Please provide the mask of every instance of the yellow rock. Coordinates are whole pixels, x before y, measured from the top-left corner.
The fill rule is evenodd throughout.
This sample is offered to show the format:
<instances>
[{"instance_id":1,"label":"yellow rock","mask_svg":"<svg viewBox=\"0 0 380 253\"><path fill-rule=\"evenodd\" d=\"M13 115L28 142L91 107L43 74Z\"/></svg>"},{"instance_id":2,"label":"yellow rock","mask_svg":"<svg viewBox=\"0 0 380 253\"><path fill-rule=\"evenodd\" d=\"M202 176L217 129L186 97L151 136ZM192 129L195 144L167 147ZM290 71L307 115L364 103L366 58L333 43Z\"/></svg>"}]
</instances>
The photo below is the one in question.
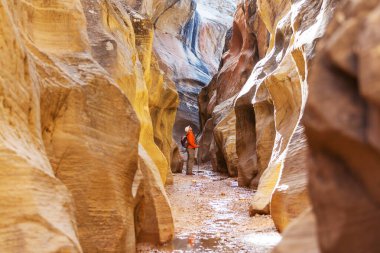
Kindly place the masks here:
<instances>
[{"instance_id":1,"label":"yellow rock","mask_svg":"<svg viewBox=\"0 0 380 253\"><path fill-rule=\"evenodd\" d=\"M249 208L249 212L251 216L258 214L269 214L270 210L269 206L273 191L276 185L280 172L282 168L282 163L274 164L274 165L267 168L264 173L260 179L260 183L258 188L252 200Z\"/></svg>"},{"instance_id":2,"label":"yellow rock","mask_svg":"<svg viewBox=\"0 0 380 253\"><path fill-rule=\"evenodd\" d=\"M230 109L230 113L220 121L218 125L214 129L214 135L215 141L219 148L222 152L227 168L229 176L237 176L237 170L238 158L236 152L236 136L235 132L236 119L234 111Z\"/></svg>"},{"instance_id":3,"label":"yellow rock","mask_svg":"<svg viewBox=\"0 0 380 253\"><path fill-rule=\"evenodd\" d=\"M139 154L140 162L139 167L143 176L143 180L140 181L139 190L138 194L135 199L137 203L136 213L137 213L136 219L137 235L138 241L149 241L154 243L158 242L163 243L170 241L173 237L174 225L170 205L159 175L157 173L153 173L152 169L155 165L153 161L140 144L139 149Z\"/></svg>"},{"instance_id":4,"label":"yellow rock","mask_svg":"<svg viewBox=\"0 0 380 253\"><path fill-rule=\"evenodd\" d=\"M55 0L51 1L0 1L0 111L0 174L0 208L0 252L114 252L135 252L136 235L144 239L149 235L156 241L165 242L171 239L174 231L170 207L163 186L168 174L171 146L171 133L174 120L178 97L172 83L164 78L152 53L153 27L149 20L130 10L120 1ZM149 92L149 88L159 92L160 96Z\"/></svg>"},{"instance_id":5,"label":"yellow rock","mask_svg":"<svg viewBox=\"0 0 380 253\"><path fill-rule=\"evenodd\" d=\"M145 205L145 209L151 210L149 214L141 217L157 217L157 226L150 227L145 225L146 221L140 219L141 224L134 224L141 227L141 234L147 234L151 236L140 236L140 240L156 238L162 243L170 239L174 231L172 219L166 218L162 220L160 217L171 217L171 210L164 191L160 186L161 182L156 179L160 178L165 184L169 169L171 130L174 122L175 112L178 97L173 87L163 81L163 75L154 59L152 52L153 38L153 26L149 20L133 12L128 12L119 1L105 2L83 1L86 13L87 21L92 25L87 28L92 47L92 55L107 71L130 101L140 123L139 144L144 152L144 156L139 156L140 160L139 164L144 179L144 191L147 195L142 201L141 205ZM153 190L149 187L157 188L154 193L163 209L146 206L154 203L146 202ZM110 36L110 42L115 46L104 54L104 40ZM161 97L149 94L149 88L157 89ZM156 127L156 139L152 123L157 123L162 129ZM155 141L161 145L162 150L156 145ZM158 103L165 101L159 108ZM158 108L158 112L149 109ZM156 116L153 122L151 115ZM166 151L166 158L162 151Z\"/></svg>"},{"instance_id":6,"label":"yellow rock","mask_svg":"<svg viewBox=\"0 0 380 253\"><path fill-rule=\"evenodd\" d=\"M151 76L150 81L147 79L147 86L149 93L149 109L152 121L154 134L154 141L164 155L170 166L175 166L172 162L180 162L179 154L172 154L173 145L176 146L176 145L172 137L173 127L176 115L177 107L179 103L178 93L177 92L174 83L164 75L160 68L155 55L153 55L150 67L151 71ZM170 183L168 181L170 178L172 183L172 170L168 167L164 169L168 172L166 176L167 180L166 183ZM180 167L179 163L178 167Z\"/></svg>"},{"instance_id":7,"label":"yellow rock","mask_svg":"<svg viewBox=\"0 0 380 253\"><path fill-rule=\"evenodd\" d=\"M287 227L290 222L300 215L303 211L309 207L309 200L307 188L307 170L306 166L307 162L307 146L306 137L302 126L298 126L291 140L288 148L287 155L284 161L284 166L281 173L279 181L272 196L270 207L270 213L278 230L281 232Z\"/></svg>"},{"instance_id":8,"label":"yellow rock","mask_svg":"<svg viewBox=\"0 0 380 253\"><path fill-rule=\"evenodd\" d=\"M283 174L285 182L287 176L294 174L299 175L301 181L288 181L291 190L281 197L277 195L277 204L273 206L277 213L276 224L280 230L284 229L289 220L297 216L308 203L304 190L298 189L302 203L296 212L295 204L290 196L298 186L304 189L305 185L305 173L304 168L297 172L292 170L292 165L286 166L284 164L288 157L290 162L292 150L304 151L304 144L295 142L289 149L290 142L303 115L308 89L307 77L310 59L313 55L315 41L322 36L331 17L333 8L328 8L334 1L306 1L294 3L290 1L268 1L260 0L258 4L258 10L269 32L271 33L269 47L265 57L257 63L251 75L239 94L235 104L235 108L237 124L237 150L246 147L250 148L250 156L245 152L238 152L239 160L251 160L250 165L242 169L245 175L243 184L258 189L250 206L251 213L269 213L269 206L276 186L282 189L283 185L279 180ZM314 19L306 22L305 17L318 16L322 23ZM297 159L305 159L301 154ZM290 199L287 205L286 194ZM290 206L286 212L286 205ZM300 161L294 161L297 165Z\"/></svg>"}]
</instances>

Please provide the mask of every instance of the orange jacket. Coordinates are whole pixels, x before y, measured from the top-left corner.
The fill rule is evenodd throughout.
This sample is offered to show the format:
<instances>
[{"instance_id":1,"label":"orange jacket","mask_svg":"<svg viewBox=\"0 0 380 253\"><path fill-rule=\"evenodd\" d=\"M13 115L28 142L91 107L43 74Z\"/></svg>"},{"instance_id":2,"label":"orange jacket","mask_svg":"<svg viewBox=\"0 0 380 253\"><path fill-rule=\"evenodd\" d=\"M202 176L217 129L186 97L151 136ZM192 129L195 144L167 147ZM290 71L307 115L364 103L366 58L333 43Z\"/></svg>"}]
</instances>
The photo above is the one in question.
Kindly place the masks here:
<instances>
[{"instance_id":1,"label":"orange jacket","mask_svg":"<svg viewBox=\"0 0 380 253\"><path fill-rule=\"evenodd\" d=\"M195 142L195 137L193 132L191 131L189 131L186 136L187 138L188 144L187 148L189 148L194 149L199 147Z\"/></svg>"}]
</instances>

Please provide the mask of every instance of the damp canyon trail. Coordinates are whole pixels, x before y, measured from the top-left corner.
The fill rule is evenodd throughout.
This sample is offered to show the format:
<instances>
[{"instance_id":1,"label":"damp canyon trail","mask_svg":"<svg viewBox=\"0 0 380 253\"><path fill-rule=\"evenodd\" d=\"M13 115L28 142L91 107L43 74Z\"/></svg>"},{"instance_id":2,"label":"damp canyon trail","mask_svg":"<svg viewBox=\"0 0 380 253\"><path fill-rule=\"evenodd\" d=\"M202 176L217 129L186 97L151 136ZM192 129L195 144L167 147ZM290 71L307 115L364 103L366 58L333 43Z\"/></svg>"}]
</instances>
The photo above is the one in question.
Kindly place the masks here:
<instances>
[{"instance_id":1,"label":"damp canyon trail","mask_svg":"<svg viewBox=\"0 0 380 253\"><path fill-rule=\"evenodd\" d=\"M227 178L227 176L211 171L211 165L202 165L199 173L194 168L194 176L188 176L184 174L174 174L174 184L165 187L172 207L175 224L175 237L173 242L159 246L155 246L148 244L142 244L138 245L138 252L241 252L264 253L271 251L281 238L279 234L276 230L270 215L257 215L253 217L249 217L248 207L250 199L255 192L250 189L237 187L237 183L236 178Z\"/></svg>"}]
</instances>

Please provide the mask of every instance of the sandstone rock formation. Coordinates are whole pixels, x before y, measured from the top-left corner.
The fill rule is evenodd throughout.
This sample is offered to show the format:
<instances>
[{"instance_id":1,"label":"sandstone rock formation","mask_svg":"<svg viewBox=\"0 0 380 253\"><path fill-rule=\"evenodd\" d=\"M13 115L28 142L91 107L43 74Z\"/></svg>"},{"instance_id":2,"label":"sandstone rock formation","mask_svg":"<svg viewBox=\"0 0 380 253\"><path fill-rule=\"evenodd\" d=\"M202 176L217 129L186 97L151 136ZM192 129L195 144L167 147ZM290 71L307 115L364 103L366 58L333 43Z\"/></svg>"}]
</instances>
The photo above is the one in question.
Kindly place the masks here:
<instances>
[{"instance_id":1,"label":"sandstone rock formation","mask_svg":"<svg viewBox=\"0 0 380 253\"><path fill-rule=\"evenodd\" d=\"M198 156L200 163L210 162L211 158L211 144L214 139L213 134L213 130L214 128L212 118L211 118L207 120L207 121L204 125L202 131L199 142L200 147L198 149Z\"/></svg>"},{"instance_id":2,"label":"sandstone rock formation","mask_svg":"<svg viewBox=\"0 0 380 253\"><path fill-rule=\"evenodd\" d=\"M256 66L250 78L242 90L236 102L237 121L245 121L245 115L241 113L240 107L253 106L254 124L252 129L254 133L253 140L256 145L256 152L252 178L248 185L255 186L259 182L257 198L253 200L253 210L257 204L258 211L265 207L269 204L273 190L287 154L289 142L295 131L302 116L307 93L307 85L306 79L308 68L308 61L312 55L314 41L323 34L325 25L331 14L331 1L306 1L298 3L293 9L291 3L282 2L259 11L265 21L267 29L272 33L269 49L265 57ZM313 18L301 22L305 16L321 18L324 22L317 22ZM244 145L248 138L237 139L237 145ZM237 124L237 131L242 130Z\"/></svg>"},{"instance_id":3,"label":"sandstone rock formation","mask_svg":"<svg viewBox=\"0 0 380 253\"><path fill-rule=\"evenodd\" d=\"M296 129L290 141L286 157L285 156L283 167L280 178L271 199L270 212L276 226L281 233L289 223L303 212L310 204L307 189L307 145L303 127L299 125Z\"/></svg>"},{"instance_id":4,"label":"sandstone rock formation","mask_svg":"<svg viewBox=\"0 0 380 253\"><path fill-rule=\"evenodd\" d=\"M250 207L250 214L271 212L277 228L281 231L295 218L305 210L309 204L306 188L307 173L305 164L307 147L301 122L308 93L307 77L316 41L323 35L336 5L334 0L272 1L260 0L256 1L246 0L237 9L228 52L224 55L220 70L214 77L209 86L203 89L199 99L202 124L213 119L214 153L216 170L237 167L239 185L257 189Z\"/></svg>"},{"instance_id":5,"label":"sandstone rock formation","mask_svg":"<svg viewBox=\"0 0 380 253\"><path fill-rule=\"evenodd\" d=\"M219 42L224 40L225 35L232 22L232 17L235 6L234 1L230 0L225 1L207 0L198 1L192 0L185 0L183 1L171 1L172 4L166 7L164 11L154 20L155 32L154 48L161 61L161 67L176 84L180 99L180 105L178 109L174 134L174 138L178 141L183 133L186 126L191 124L195 132L199 132L199 120L197 98L202 87L208 84L211 78L216 72L219 65L219 61L224 46Z\"/></svg>"},{"instance_id":6,"label":"sandstone rock formation","mask_svg":"<svg viewBox=\"0 0 380 253\"><path fill-rule=\"evenodd\" d=\"M171 155L171 169L172 173L182 173L183 166L184 164L184 160L181 154L177 145L176 144L175 140L172 140Z\"/></svg>"},{"instance_id":7,"label":"sandstone rock formation","mask_svg":"<svg viewBox=\"0 0 380 253\"><path fill-rule=\"evenodd\" d=\"M167 242L171 240L173 236L173 220L170 205L161 181L160 175L151 169L155 167L154 162L141 144L139 147L139 168L141 171L142 178L134 178L139 182L135 197L135 202L136 206L135 210L136 216L135 215L136 236L138 241L147 241L155 243L160 242Z\"/></svg>"},{"instance_id":8,"label":"sandstone rock formation","mask_svg":"<svg viewBox=\"0 0 380 253\"><path fill-rule=\"evenodd\" d=\"M170 171L171 137L178 97L173 83L163 75L153 51L154 28L150 19L139 14L124 1L56 0L50 1L0 1L0 70L1 124L0 144L1 148L0 239L0 252L90 252L134 252L136 240L150 240L165 242L171 239L174 231L170 207L163 186Z\"/></svg>"},{"instance_id":9,"label":"sandstone rock formation","mask_svg":"<svg viewBox=\"0 0 380 253\"><path fill-rule=\"evenodd\" d=\"M283 233L282 239L272 252L273 253L320 253L319 245L317 238L316 219L314 213L311 208L307 208L298 218L293 221Z\"/></svg>"},{"instance_id":10,"label":"sandstone rock formation","mask_svg":"<svg viewBox=\"0 0 380 253\"><path fill-rule=\"evenodd\" d=\"M318 235L321 252L327 253L358 252L380 252L379 231L380 222L379 201L379 165L380 161L379 116L379 86L380 34L378 29L380 22L380 1L352 1L343 1L328 29L326 35L318 45L309 80L310 86L310 93L304 120L305 127L311 152L311 157L309 165L310 173L310 195L314 206L318 229Z\"/></svg>"},{"instance_id":11,"label":"sandstone rock formation","mask_svg":"<svg viewBox=\"0 0 380 253\"><path fill-rule=\"evenodd\" d=\"M210 146L213 139L208 136L214 135L216 140L215 149L220 150L214 158L218 161L213 161L215 171L228 171L233 176L237 174L238 163L243 159L237 159L236 148L235 125L235 115L233 107L234 99L248 78L256 62L265 54L266 49L267 31L257 11L256 1L247 1L242 2L238 7L234 17L231 38L227 38L225 48L228 49L223 56L218 73L214 77L208 86L202 89L199 97L200 113L202 126L205 126L207 120L209 125L203 128L202 145L206 144L206 148ZM210 149L206 150L202 150L201 155L210 152ZM215 131L209 131L211 124ZM201 160L208 158L212 156L208 155ZM241 177L242 173L238 176Z\"/></svg>"},{"instance_id":12,"label":"sandstone rock formation","mask_svg":"<svg viewBox=\"0 0 380 253\"><path fill-rule=\"evenodd\" d=\"M248 185L255 187L258 183L258 190L251 203L250 213L269 213L271 201L273 209L274 220L278 229L283 230L292 219L299 215L308 204L305 187L306 182L305 168L296 165L303 163L306 145L300 140L303 136L296 132L302 127L300 123L306 102L308 86L307 79L310 66L310 60L313 56L315 41L324 34L325 28L333 13L335 2L328 0L319 1L308 1L269 3L272 8L259 9L268 30L272 34L269 49L266 55L255 67L249 79L239 95L235 107L238 122L243 122L246 118L245 112L240 109L252 105L251 112L254 116L252 129L254 133L251 140L256 144L253 165L251 169L253 176ZM247 142L248 138L237 138L237 148ZM238 123L237 132L242 131ZM299 153L293 158L293 152Z\"/></svg>"},{"instance_id":13,"label":"sandstone rock formation","mask_svg":"<svg viewBox=\"0 0 380 253\"><path fill-rule=\"evenodd\" d=\"M219 122L214 129L215 142L218 147L220 147L222 154L217 157L225 157L225 162L223 163L227 165L226 171L227 169L228 174L233 177L237 176L237 170L238 158L236 154L236 133L234 132L236 123L236 118L234 112L230 110L230 113Z\"/></svg>"}]
</instances>

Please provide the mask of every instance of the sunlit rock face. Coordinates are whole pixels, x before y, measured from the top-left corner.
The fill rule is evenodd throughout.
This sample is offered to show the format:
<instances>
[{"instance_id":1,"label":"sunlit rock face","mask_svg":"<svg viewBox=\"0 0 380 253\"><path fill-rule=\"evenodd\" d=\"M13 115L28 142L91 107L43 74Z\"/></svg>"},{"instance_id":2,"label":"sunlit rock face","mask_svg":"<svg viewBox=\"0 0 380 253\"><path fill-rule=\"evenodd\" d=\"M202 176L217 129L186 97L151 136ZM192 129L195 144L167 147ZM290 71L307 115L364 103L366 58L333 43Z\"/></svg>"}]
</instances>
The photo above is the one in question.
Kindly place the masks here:
<instances>
[{"instance_id":1,"label":"sunlit rock face","mask_svg":"<svg viewBox=\"0 0 380 253\"><path fill-rule=\"evenodd\" d=\"M325 28L331 17L334 7L334 1L319 1L275 2L260 1L260 13L271 36L269 47L265 57L256 65L249 79L241 91L235 105L237 120L243 126L251 125L251 134L237 139L237 146L238 156L243 154L239 152L239 146L244 146L251 142L255 143L255 153L251 154L252 162L243 168L251 178L244 178L243 184L259 189L252 200L250 210L251 214L258 213L269 213L271 200L274 214L280 217L283 212L290 212L289 220L274 219L278 228L283 229L289 221L301 212L303 208L297 208L298 203L308 199L306 197L298 198L300 196L305 196L306 174L303 168L296 165L304 162L305 147L302 135L300 123L306 102L308 89L307 78L316 40L324 34ZM243 108L249 108L252 119L246 120L248 111ZM247 129L237 124L237 132ZM299 155L294 155L295 151Z\"/></svg>"},{"instance_id":2,"label":"sunlit rock face","mask_svg":"<svg viewBox=\"0 0 380 253\"><path fill-rule=\"evenodd\" d=\"M169 77L175 82L180 98L180 104L177 115L174 136L177 142L184 131L184 129L188 124L192 125L195 132L199 132L199 119L197 97L202 87L208 84L218 68L220 58L223 50L225 33L232 24L232 17L235 7L234 1L230 0L226 1L206 0L199 1L191 0L185 0L183 1L174 1L161 12L154 20L155 31L154 46L155 51L160 59L161 67L167 72Z\"/></svg>"},{"instance_id":3,"label":"sunlit rock face","mask_svg":"<svg viewBox=\"0 0 380 253\"><path fill-rule=\"evenodd\" d=\"M328 253L359 252L380 252L379 230L380 172L380 137L379 133L380 119L380 74L379 70L380 54L379 46L380 42L380 1L343 1L337 10L333 20L328 28L326 35L317 46L316 57L312 64L311 72L309 80L310 90L304 121L311 152L311 157L309 165L310 173L310 194L317 220L319 242L322 252Z\"/></svg>"},{"instance_id":4,"label":"sunlit rock face","mask_svg":"<svg viewBox=\"0 0 380 253\"><path fill-rule=\"evenodd\" d=\"M288 146L287 154L284 160L282 172L272 196L270 208L271 215L273 219L277 229L281 232L287 227L289 223L303 212L309 205L309 198L307 188L307 153L308 149L303 127L299 125L295 130Z\"/></svg>"},{"instance_id":5,"label":"sunlit rock face","mask_svg":"<svg viewBox=\"0 0 380 253\"><path fill-rule=\"evenodd\" d=\"M227 172L232 176L237 176L239 160L236 151L236 118L233 105L237 95L251 73L254 66L260 58L264 56L267 46L267 31L262 20L259 16L256 1L247 1L240 2L235 13L231 33L226 38L225 45L226 52L224 52L218 72L207 87L203 88L199 97L199 102L201 122L204 127L201 140L202 145L200 154L201 160L205 162L213 157L212 163L215 171ZM215 153L215 156L208 155L209 152ZM215 142L211 151L211 142ZM215 139L208 137L213 135ZM244 173L239 173L239 178L240 176Z\"/></svg>"},{"instance_id":6,"label":"sunlit rock face","mask_svg":"<svg viewBox=\"0 0 380 253\"><path fill-rule=\"evenodd\" d=\"M141 198L141 203L137 202L138 208L136 212L137 221L136 226L142 228L137 230L137 238L141 240L149 239L164 242L171 238L173 231L170 209L161 181L165 182L168 174L170 180L169 160L171 149L171 135L175 114L175 109L178 103L178 97L173 83L164 78L152 51L153 32L153 26L150 19L133 12L122 2L115 1L109 4L92 1L82 1L88 22L87 28L94 58L113 76L120 88L131 102L141 125L141 130L139 136L139 168L144 178L144 181L137 181L142 185L137 189L145 193L144 198ZM101 46L109 35L115 44L116 56L112 57L112 53L105 53ZM148 223L151 227L138 224L146 222L146 217L156 220ZM154 201L149 201L155 196ZM156 208L162 206L161 210ZM136 196L141 196L138 192Z\"/></svg>"},{"instance_id":7,"label":"sunlit rock face","mask_svg":"<svg viewBox=\"0 0 380 253\"><path fill-rule=\"evenodd\" d=\"M264 58L256 64L252 74L240 92L235 104L237 136L237 151L238 157L249 157L249 163L241 164L240 170L244 171L244 177L240 181L243 185L258 188L250 207L250 214L272 212L277 229L283 230L291 220L298 216L308 205L308 201L306 189L306 178L305 166L298 166L304 164L306 152L306 147L300 121L302 117L307 97L308 89L307 77L310 66L310 60L313 56L316 40L322 36L334 10L334 1L327 0L315 1L292 1L273 2L269 1L259 1L258 5L260 14L270 35L269 47ZM255 144L251 151L239 147L251 146ZM252 152L248 156L247 152Z\"/></svg>"},{"instance_id":8,"label":"sunlit rock face","mask_svg":"<svg viewBox=\"0 0 380 253\"><path fill-rule=\"evenodd\" d=\"M134 252L136 241L166 242L173 237L173 224L170 207L163 185L170 173L169 164L171 153L171 136L178 99L174 83L165 77L153 52L154 29L151 20L134 11L125 1L66 0L62 1L1 1L0 6L0 95L1 99L0 174L0 252Z\"/></svg>"},{"instance_id":9,"label":"sunlit rock face","mask_svg":"<svg viewBox=\"0 0 380 253\"><path fill-rule=\"evenodd\" d=\"M207 88L202 89L199 99L201 119L203 124L213 119L213 135L210 158L216 170L223 170L233 175L231 168L236 168L239 185L257 189L250 207L251 216L257 213L271 213L277 228L282 231L309 206L308 193L306 189L307 179L306 165L307 145L303 126L301 122L308 94L308 85L307 81L310 62L314 55L315 42L322 37L335 8L335 0L273 1L264 0L246 1L241 3L236 12L228 51L224 54L221 67ZM206 130L210 133L209 126Z\"/></svg>"}]
</instances>

